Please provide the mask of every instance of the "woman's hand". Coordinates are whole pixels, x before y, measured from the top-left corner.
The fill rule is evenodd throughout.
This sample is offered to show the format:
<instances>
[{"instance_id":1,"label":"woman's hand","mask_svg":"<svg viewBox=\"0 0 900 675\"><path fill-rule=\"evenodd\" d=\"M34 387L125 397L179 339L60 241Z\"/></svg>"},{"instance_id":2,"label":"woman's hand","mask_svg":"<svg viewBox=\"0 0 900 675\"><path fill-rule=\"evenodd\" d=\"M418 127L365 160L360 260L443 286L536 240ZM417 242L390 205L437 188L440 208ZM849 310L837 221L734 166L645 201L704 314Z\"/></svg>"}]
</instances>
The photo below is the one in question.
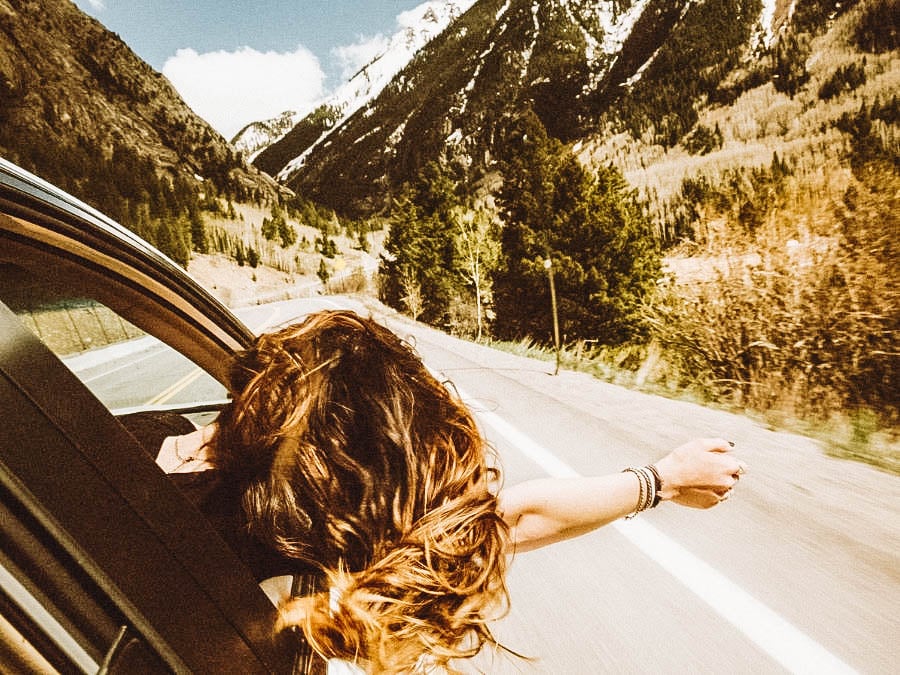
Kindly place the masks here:
<instances>
[{"instance_id":1,"label":"woman's hand","mask_svg":"<svg viewBox=\"0 0 900 675\"><path fill-rule=\"evenodd\" d=\"M731 443L722 439L695 439L679 447L655 463L661 482L661 499L694 508L709 508L727 499L742 474L746 472L746 465L733 456L730 452Z\"/></svg>"}]
</instances>

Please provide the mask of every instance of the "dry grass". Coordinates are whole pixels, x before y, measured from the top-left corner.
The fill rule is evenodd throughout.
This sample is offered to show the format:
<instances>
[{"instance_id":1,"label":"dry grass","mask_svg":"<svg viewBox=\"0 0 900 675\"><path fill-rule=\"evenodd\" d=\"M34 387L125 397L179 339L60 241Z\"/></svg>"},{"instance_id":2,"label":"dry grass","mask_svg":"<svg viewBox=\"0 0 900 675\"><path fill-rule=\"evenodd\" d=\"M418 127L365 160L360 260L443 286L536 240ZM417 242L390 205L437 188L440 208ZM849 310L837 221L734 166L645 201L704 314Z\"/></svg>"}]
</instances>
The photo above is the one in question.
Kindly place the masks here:
<instances>
[{"instance_id":1,"label":"dry grass","mask_svg":"<svg viewBox=\"0 0 900 675\"><path fill-rule=\"evenodd\" d=\"M584 163L599 166L611 163L618 167L629 182L649 204L651 216L662 219L666 202L678 194L684 179L702 176L715 183L728 171L740 167L768 166L775 153L797 167L796 171L815 173L826 162L842 156L847 151L847 139L832 126L844 113L855 113L866 102L871 104L876 97L900 91L900 57L897 53L865 54L866 83L827 102L818 98L819 89L838 67L861 63L863 57L849 46L850 28L856 20L859 7L843 15L827 33L812 42L812 55L807 63L810 79L803 89L793 98L766 84L744 92L732 105L704 107L700 112L698 124L711 129L718 127L723 137L722 147L705 155L691 155L680 146L668 149L633 139L624 134L604 133L578 146L577 154Z\"/></svg>"},{"instance_id":2,"label":"dry grass","mask_svg":"<svg viewBox=\"0 0 900 675\"><path fill-rule=\"evenodd\" d=\"M322 256L315 248L315 240L321 234L318 229L291 218L286 218L297 234L297 241L289 247L282 247L279 242L268 240L261 233L263 219L273 217L269 209L249 204L234 204L238 219L233 220L220 216L207 218L207 228L211 231L218 229L241 239L246 247L252 247L260 254L260 264L291 276L288 283L296 281L293 277L315 276ZM346 235L336 223L335 233L331 235L337 246L338 254L335 258L325 260L332 272L339 271L345 268L363 265L369 254L359 249L359 242L354 238ZM383 230L367 234L369 249L377 256L381 249L385 234Z\"/></svg>"}]
</instances>

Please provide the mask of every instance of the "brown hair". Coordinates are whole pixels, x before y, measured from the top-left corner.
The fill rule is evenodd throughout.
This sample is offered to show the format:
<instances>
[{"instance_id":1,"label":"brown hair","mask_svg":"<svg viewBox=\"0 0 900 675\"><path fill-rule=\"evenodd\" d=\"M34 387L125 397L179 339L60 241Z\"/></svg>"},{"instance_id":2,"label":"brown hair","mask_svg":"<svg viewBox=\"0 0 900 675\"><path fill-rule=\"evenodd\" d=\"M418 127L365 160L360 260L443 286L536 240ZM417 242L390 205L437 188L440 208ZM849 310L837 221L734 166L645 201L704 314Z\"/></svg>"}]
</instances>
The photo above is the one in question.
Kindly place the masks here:
<instances>
[{"instance_id":1,"label":"brown hair","mask_svg":"<svg viewBox=\"0 0 900 675\"><path fill-rule=\"evenodd\" d=\"M412 348L384 326L345 310L313 314L303 322L258 338L253 348L239 356L232 371L233 404L221 415L215 445L215 464L235 475L251 476L244 487L244 507L251 534L284 555L323 571L333 591L293 601L283 609L283 625L300 627L313 649L323 656L353 660L371 671L409 671L425 656L429 665L447 665L450 659L476 654L486 642L496 644L485 622L503 614L507 605L504 551L508 535L492 491L500 477L469 410L430 374Z\"/></svg>"}]
</instances>

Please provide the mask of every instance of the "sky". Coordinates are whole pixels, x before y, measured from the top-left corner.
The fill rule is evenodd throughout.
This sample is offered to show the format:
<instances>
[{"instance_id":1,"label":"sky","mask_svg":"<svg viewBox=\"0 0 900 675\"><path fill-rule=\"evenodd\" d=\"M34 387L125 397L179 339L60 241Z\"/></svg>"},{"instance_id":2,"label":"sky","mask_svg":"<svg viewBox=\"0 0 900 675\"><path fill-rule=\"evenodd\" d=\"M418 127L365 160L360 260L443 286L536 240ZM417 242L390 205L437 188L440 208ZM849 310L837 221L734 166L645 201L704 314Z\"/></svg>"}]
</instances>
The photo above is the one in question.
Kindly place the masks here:
<instances>
[{"instance_id":1,"label":"sky","mask_svg":"<svg viewBox=\"0 0 900 675\"><path fill-rule=\"evenodd\" d=\"M425 0L268 0L264 2L229 0L73 0L78 7L116 33L141 58L169 78L193 110L230 140L248 122L269 119L287 110L307 112L367 63L398 29L402 14L422 4Z\"/></svg>"}]
</instances>

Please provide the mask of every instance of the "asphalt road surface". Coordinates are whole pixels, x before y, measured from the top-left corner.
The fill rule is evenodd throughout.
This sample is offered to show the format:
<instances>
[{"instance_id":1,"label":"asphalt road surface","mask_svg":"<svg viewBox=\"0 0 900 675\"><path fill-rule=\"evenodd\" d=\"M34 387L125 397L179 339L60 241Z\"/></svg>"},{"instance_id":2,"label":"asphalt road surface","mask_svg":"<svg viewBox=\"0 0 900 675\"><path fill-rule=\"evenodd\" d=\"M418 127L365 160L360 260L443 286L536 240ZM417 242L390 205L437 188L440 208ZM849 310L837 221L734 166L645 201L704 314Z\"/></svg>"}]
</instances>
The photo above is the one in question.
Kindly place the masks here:
<instances>
[{"instance_id":1,"label":"asphalt road surface","mask_svg":"<svg viewBox=\"0 0 900 675\"><path fill-rule=\"evenodd\" d=\"M490 653L460 667L466 671L496 673L895 673L900 650L900 479L865 465L827 457L815 442L800 436L772 431L746 417L625 390L567 370L553 376L553 366L454 339L389 312L373 315L413 343L434 373L453 384L477 415L485 433L501 455L507 485L546 475L562 477L616 472L629 465L647 463L694 436L719 436L736 442L735 450L750 466L730 500L706 512L667 505L574 540L513 557L510 574L511 611L494 629L502 644L529 659ZM222 397L221 387L207 381L193 366L148 341L143 347L93 364L80 364L80 376L113 408L156 402L176 403ZM314 310L344 306L371 313L353 301L333 296L246 308L239 315L254 329L265 330Z\"/></svg>"}]
</instances>

